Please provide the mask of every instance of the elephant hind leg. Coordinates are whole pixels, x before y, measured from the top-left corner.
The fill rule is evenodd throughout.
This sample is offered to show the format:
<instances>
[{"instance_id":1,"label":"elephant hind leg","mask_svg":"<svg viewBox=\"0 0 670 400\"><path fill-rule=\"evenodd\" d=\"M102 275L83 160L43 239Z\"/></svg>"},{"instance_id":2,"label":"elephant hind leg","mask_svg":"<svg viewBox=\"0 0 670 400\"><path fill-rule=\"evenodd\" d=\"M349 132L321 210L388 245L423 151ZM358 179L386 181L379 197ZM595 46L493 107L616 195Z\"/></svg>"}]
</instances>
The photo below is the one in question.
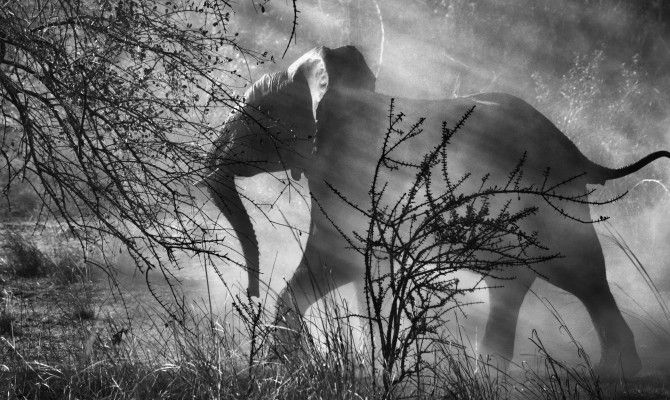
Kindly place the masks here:
<instances>
[{"instance_id":1,"label":"elephant hind leg","mask_svg":"<svg viewBox=\"0 0 670 400\"><path fill-rule=\"evenodd\" d=\"M597 371L603 377L634 376L641 368L641 361L637 353L635 346L634 336L630 328L624 319L604 277L600 282L596 282L586 291L575 294L585 305L598 334L601 350L601 357Z\"/></svg>"},{"instance_id":2,"label":"elephant hind leg","mask_svg":"<svg viewBox=\"0 0 670 400\"><path fill-rule=\"evenodd\" d=\"M624 376L634 376L641 368L641 362L636 350L633 333L623 317L610 290L606 277L605 261L595 233L591 228L589 236L581 235L581 243L575 243L569 249L573 252L561 260L561 264L553 266L556 272L548 281L574 295L585 305L599 337L601 352L601 358L598 369L601 376L619 377L623 372Z\"/></svg>"},{"instance_id":3,"label":"elephant hind leg","mask_svg":"<svg viewBox=\"0 0 670 400\"><path fill-rule=\"evenodd\" d=\"M513 356L519 312L526 294L535 278L532 274L525 271L520 271L522 277L518 277L512 280L501 280L490 277L485 279L488 286L490 312L488 317L480 353L485 357L492 356L494 361L494 365L503 370L507 368Z\"/></svg>"}]
</instances>

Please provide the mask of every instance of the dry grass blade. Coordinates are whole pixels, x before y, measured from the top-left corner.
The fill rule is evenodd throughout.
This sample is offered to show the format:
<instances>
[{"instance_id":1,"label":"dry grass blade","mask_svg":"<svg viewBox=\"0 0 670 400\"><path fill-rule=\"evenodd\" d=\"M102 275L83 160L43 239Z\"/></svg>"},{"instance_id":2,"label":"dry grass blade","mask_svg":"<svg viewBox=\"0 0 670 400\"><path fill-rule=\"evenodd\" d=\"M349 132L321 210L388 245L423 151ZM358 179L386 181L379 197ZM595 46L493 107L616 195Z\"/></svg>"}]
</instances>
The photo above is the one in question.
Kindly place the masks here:
<instances>
[{"instance_id":1,"label":"dry grass blade","mask_svg":"<svg viewBox=\"0 0 670 400\"><path fill-rule=\"evenodd\" d=\"M627 243L619 231L607 222L606 227L609 233L607 236L625 255L630 262L631 262L645 282L654 296L667 321L670 322L670 310L668 309L667 302L664 298L644 265Z\"/></svg>"}]
</instances>

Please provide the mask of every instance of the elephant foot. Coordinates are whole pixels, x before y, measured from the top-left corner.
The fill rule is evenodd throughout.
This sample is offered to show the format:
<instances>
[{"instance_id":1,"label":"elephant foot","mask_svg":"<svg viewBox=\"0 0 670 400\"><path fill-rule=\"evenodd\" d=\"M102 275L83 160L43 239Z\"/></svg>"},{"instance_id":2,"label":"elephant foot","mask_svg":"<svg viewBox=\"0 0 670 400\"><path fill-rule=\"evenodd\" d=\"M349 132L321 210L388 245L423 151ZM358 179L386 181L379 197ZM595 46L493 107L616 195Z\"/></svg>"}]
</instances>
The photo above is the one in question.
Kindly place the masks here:
<instances>
[{"instance_id":1,"label":"elephant foot","mask_svg":"<svg viewBox=\"0 0 670 400\"><path fill-rule=\"evenodd\" d=\"M511 362L511 357L509 356L506 357L494 352L490 352L483 349L477 356L478 368L484 368L490 371L488 372L495 371L505 373L507 373L509 369Z\"/></svg>"},{"instance_id":2,"label":"elephant foot","mask_svg":"<svg viewBox=\"0 0 670 400\"><path fill-rule=\"evenodd\" d=\"M636 352L625 354L614 352L605 353L596 369L597 375L602 379L609 379L632 378L641 370L642 364L640 359Z\"/></svg>"},{"instance_id":3,"label":"elephant foot","mask_svg":"<svg viewBox=\"0 0 670 400\"><path fill-rule=\"evenodd\" d=\"M304 346L302 344L302 336L300 333L288 328L284 326L279 325L276 326L271 345L271 352L275 354L277 358L292 357L300 353Z\"/></svg>"},{"instance_id":4,"label":"elephant foot","mask_svg":"<svg viewBox=\"0 0 670 400\"><path fill-rule=\"evenodd\" d=\"M286 308L282 310L278 310L277 319L274 324L274 330L271 347L271 354L273 354L273 358L282 360L293 359L300 356L304 351L305 347L303 334L309 334L303 325L302 317L290 309Z\"/></svg>"},{"instance_id":5,"label":"elephant foot","mask_svg":"<svg viewBox=\"0 0 670 400\"><path fill-rule=\"evenodd\" d=\"M480 346L477 353L475 353L478 360L480 362L488 368L491 368L498 371L507 372L512 361L514 344L509 338L515 336L511 335L503 336L491 336L485 337Z\"/></svg>"}]
</instances>

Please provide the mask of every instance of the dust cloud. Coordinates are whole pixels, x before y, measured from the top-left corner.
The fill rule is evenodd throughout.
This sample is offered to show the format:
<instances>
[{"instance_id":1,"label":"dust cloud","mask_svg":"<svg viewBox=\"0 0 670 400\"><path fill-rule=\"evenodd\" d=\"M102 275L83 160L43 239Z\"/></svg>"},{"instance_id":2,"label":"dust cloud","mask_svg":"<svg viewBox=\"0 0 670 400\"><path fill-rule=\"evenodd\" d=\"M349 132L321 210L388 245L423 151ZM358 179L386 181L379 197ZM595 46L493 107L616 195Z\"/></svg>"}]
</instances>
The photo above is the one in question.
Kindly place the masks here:
<instances>
[{"instance_id":1,"label":"dust cloud","mask_svg":"<svg viewBox=\"0 0 670 400\"><path fill-rule=\"evenodd\" d=\"M392 96L435 99L488 91L510 93L523 98L550 118L591 160L612 167L621 167L652 151L670 148L670 15L662 2L644 2L565 0L477 1L455 0L393 1L355 0L329 2L312 0L299 2L297 39L282 60L293 18L292 6L277 1L265 5L263 13L243 4L233 20L247 44L268 49L275 55L275 63L248 66L248 80L253 81L263 73L284 69L307 50L318 45L333 47L354 43L361 49L373 71L379 71L376 91ZM629 189L629 195L609 206L592 208L593 216L610 215L609 224L622 235L668 303L670 296L669 240L670 200L670 164L664 159L633 175L594 189L596 199L610 198ZM279 290L297 265L306 234L296 236L286 223L306 233L309 223L306 181L301 181L302 195L282 193L277 178L265 175L239 181L247 195L274 206L265 208L269 217L249 206L260 241L262 278L269 282L272 290ZM608 276L614 295L636 336L639 352L647 368L670 368L667 339L670 326L645 280L619 247L610 240L606 224L597 225L606 260ZM517 334L516 357L536 353L528 338L532 329L537 329L550 350L561 356L576 357L576 352L547 307L547 301L562 315L575 338L597 359L599 350L597 336L582 304L577 299L542 281L535 284L524 302ZM464 329L475 338L482 333L487 310L485 290L472 299L483 303L470 308ZM224 277L244 289L246 276L239 268L229 267ZM188 275L197 280L201 270L193 260L183 260L194 264ZM217 285L221 303L225 303L226 291Z\"/></svg>"}]
</instances>

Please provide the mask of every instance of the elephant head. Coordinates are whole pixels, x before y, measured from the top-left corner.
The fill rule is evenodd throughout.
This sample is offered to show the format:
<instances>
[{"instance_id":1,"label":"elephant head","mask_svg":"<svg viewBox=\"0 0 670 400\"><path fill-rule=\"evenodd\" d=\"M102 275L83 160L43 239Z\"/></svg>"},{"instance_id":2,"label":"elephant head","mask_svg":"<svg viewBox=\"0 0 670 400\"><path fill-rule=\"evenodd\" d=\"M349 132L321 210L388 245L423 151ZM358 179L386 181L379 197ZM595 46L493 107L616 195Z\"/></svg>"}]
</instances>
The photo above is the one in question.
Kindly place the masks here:
<instances>
[{"instance_id":1,"label":"elephant head","mask_svg":"<svg viewBox=\"0 0 670 400\"><path fill-rule=\"evenodd\" d=\"M321 47L311 50L289 66L286 71L263 76L246 91L244 105L229 117L224 126L222 134L215 141L206 161L207 175L203 181L208 188L216 205L231 224L241 244L248 274L248 294L256 297L259 293L259 251L257 238L247 210L243 206L240 195L234 181L235 176L248 177L261 173L290 170L294 179L298 179L306 169L313 151L319 104L331 87L351 87L374 90L375 78L360 52L353 45L334 49Z\"/></svg>"}]
</instances>

